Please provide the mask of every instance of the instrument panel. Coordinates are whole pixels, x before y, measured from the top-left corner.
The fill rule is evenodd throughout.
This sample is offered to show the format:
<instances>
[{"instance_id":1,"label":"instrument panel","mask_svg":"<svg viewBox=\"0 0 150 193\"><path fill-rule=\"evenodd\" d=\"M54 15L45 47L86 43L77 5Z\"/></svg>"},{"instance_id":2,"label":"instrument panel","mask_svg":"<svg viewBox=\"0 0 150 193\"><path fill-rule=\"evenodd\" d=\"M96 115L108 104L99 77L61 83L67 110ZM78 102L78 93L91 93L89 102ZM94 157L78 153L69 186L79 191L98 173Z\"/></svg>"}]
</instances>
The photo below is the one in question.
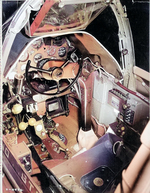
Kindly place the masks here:
<instances>
[{"instance_id":1,"label":"instrument panel","mask_svg":"<svg viewBox=\"0 0 150 193\"><path fill-rule=\"evenodd\" d=\"M51 38L53 37L38 38L30 43L27 47L22 53L19 57L15 65L15 69L12 69L9 73L10 84L12 84L12 89L15 94L19 94L28 95L34 95L38 93L42 94L55 95L62 93L70 88L75 81L80 72L81 66L79 65L80 59L76 49L69 40L67 36L58 36L60 37Z\"/></svg>"},{"instance_id":2,"label":"instrument panel","mask_svg":"<svg viewBox=\"0 0 150 193\"><path fill-rule=\"evenodd\" d=\"M17 65L17 69L20 74L24 73L24 71L26 67L27 60L31 60L32 64L35 66L37 65L38 61L43 60L41 59L48 58L54 60L61 61L65 61L67 58L67 54L69 50L69 47L66 39L61 37L58 37L54 38L42 38L38 39L32 43L30 47L22 54Z\"/></svg>"}]
</instances>

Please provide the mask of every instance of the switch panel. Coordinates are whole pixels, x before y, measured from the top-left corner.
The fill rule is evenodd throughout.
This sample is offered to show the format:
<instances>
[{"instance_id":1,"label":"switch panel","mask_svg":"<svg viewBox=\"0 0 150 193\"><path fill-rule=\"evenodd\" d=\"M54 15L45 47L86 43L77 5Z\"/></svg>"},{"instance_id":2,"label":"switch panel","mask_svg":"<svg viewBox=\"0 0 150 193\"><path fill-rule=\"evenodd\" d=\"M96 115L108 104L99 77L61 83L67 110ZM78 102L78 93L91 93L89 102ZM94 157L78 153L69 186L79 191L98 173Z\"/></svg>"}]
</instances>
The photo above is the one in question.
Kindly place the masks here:
<instances>
[{"instance_id":1,"label":"switch panel","mask_svg":"<svg viewBox=\"0 0 150 193\"><path fill-rule=\"evenodd\" d=\"M125 105L125 101L128 99L126 99L126 95L117 89L111 89L113 90L109 90L108 95L108 104L109 104L115 108L116 109L120 111L122 110L122 107L124 103Z\"/></svg>"},{"instance_id":2,"label":"switch panel","mask_svg":"<svg viewBox=\"0 0 150 193\"><path fill-rule=\"evenodd\" d=\"M13 145L12 148L13 153L16 155L21 163L28 172L31 172L32 168L31 159L31 152L27 145L26 145L24 141L18 144Z\"/></svg>"}]
</instances>

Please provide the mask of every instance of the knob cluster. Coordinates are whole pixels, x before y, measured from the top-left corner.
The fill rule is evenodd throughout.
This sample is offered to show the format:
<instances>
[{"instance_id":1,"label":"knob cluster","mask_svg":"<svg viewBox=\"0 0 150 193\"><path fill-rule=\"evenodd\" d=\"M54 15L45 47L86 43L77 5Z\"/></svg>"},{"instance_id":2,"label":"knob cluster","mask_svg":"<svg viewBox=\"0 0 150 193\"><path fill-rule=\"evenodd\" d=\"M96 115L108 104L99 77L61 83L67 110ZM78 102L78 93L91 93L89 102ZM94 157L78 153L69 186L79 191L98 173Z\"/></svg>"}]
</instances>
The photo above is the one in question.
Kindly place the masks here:
<instances>
[{"instance_id":1,"label":"knob cluster","mask_svg":"<svg viewBox=\"0 0 150 193\"><path fill-rule=\"evenodd\" d=\"M21 122L19 125L19 129L23 131L27 129L26 128L29 126L27 125L34 126L36 122L36 119L35 118L31 118L27 121L29 122Z\"/></svg>"}]
</instances>

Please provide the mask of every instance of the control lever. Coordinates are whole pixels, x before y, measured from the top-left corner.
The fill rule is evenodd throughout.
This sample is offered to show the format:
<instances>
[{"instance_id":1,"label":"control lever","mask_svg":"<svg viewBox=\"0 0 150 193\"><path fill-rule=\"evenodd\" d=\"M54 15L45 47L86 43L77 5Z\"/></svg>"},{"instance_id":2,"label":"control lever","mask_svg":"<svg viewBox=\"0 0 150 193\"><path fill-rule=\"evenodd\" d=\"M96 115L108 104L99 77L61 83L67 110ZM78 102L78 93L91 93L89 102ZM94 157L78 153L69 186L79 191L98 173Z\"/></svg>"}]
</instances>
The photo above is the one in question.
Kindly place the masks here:
<instances>
[{"instance_id":1,"label":"control lever","mask_svg":"<svg viewBox=\"0 0 150 193\"><path fill-rule=\"evenodd\" d=\"M80 129L78 135L78 140L79 146L80 148L84 148L88 149L91 148L98 139L98 138L94 132L92 128L91 115L91 108L93 89L94 79L95 75L96 77L97 71L93 71L87 78L83 77L81 77L78 79L79 85L80 83L81 97L81 124Z\"/></svg>"}]
</instances>

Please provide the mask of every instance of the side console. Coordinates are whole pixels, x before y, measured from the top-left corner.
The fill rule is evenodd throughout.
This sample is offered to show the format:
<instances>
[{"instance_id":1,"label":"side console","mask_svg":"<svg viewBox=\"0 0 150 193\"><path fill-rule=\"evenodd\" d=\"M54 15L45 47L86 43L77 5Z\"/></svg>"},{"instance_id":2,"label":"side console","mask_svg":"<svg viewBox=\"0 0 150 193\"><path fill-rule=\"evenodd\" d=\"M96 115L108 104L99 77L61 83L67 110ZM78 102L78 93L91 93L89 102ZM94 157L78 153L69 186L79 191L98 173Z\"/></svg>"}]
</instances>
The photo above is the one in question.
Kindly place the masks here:
<instances>
[{"instance_id":1,"label":"side console","mask_svg":"<svg viewBox=\"0 0 150 193\"><path fill-rule=\"evenodd\" d=\"M141 144L140 139L141 134L147 123L149 119L149 99L143 95L138 92L132 91L125 87L119 82L115 82L114 78L107 74L103 73L95 78L93 97L92 110L92 114L99 122L104 124L112 130L117 136L121 137L126 144L135 152Z\"/></svg>"}]
</instances>

